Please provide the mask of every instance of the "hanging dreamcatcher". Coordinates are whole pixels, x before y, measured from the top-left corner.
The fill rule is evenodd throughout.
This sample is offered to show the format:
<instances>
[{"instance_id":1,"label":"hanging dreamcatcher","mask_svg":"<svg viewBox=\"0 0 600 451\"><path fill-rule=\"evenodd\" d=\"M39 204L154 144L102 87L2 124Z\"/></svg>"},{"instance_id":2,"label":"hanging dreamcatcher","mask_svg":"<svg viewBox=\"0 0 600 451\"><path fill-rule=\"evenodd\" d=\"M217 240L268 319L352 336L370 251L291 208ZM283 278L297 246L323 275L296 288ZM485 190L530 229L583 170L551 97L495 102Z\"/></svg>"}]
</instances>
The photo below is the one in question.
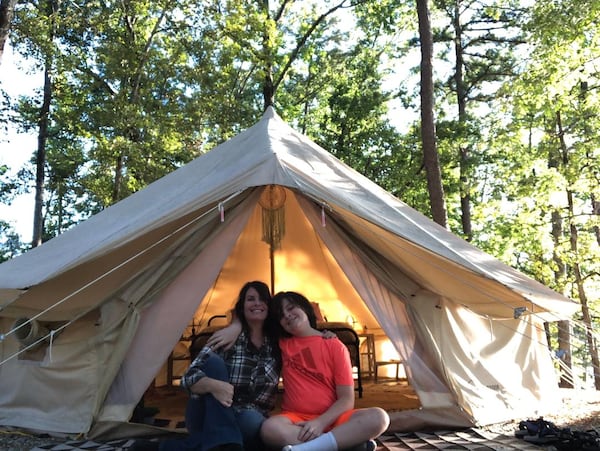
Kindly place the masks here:
<instances>
[{"instance_id":1,"label":"hanging dreamcatcher","mask_svg":"<svg viewBox=\"0 0 600 451\"><path fill-rule=\"evenodd\" d=\"M285 190L281 186L275 185L268 185L264 190L260 198L259 203L262 209L262 240L270 245L271 251L276 250L281 248L281 242L285 234L285 210L284 206L286 198Z\"/></svg>"}]
</instances>

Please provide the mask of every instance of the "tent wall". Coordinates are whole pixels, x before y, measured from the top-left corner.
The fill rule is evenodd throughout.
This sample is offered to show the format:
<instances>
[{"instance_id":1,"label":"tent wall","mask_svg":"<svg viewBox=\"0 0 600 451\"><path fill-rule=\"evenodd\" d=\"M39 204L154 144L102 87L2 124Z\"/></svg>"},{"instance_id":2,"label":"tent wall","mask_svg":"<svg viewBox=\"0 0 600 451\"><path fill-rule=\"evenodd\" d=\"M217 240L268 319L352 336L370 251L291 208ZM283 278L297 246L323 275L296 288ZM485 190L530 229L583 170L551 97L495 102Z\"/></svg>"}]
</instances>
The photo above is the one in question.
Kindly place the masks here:
<instances>
[{"instance_id":1,"label":"tent wall","mask_svg":"<svg viewBox=\"0 0 600 451\"><path fill-rule=\"evenodd\" d=\"M286 227L280 250L274 252L275 283L272 291L292 290L301 292L320 305L321 311L330 321L351 322L373 329L379 325L331 254L330 248L324 243L298 203L303 198L286 189L285 217ZM193 320L196 325L205 326L212 316L227 313L235 304L241 286L248 280L261 280L270 285L271 272L269 245L262 240L262 221L261 208L257 203L248 222L231 253L225 262L214 285L204 298Z\"/></svg>"},{"instance_id":2,"label":"tent wall","mask_svg":"<svg viewBox=\"0 0 600 451\"><path fill-rule=\"evenodd\" d=\"M444 297L420 288L393 265L375 265L366 252L361 254L359 244L352 244L348 234L335 224L325 227L319 226L317 212L310 202L303 201L304 212L320 236L398 351L404 362L409 380L419 397L423 409L437 409L443 417L443 408L449 408L447 421L457 421L453 408L458 407L472 423L488 424L512 419L526 411L536 413L540 406L550 405L557 400L547 393L555 393L556 382L550 355L544 343L543 322L533 314L524 319L498 318L480 314ZM486 297L485 293L479 293L480 298ZM473 304L478 305L475 298Z\"/></svg>"},{"instance_id":3,"label":"tent wall","mask_svg":"<svg viewBox=\"0 0 600 451\"><path fill-rule=\"evenodd\" d=\"M114 375L119 364L119 343L127 338L136 328L124 320L127 310L125 306L112 304L94 311L69 325L50 343L45 343L39 348L12 358L0 366L0 424L44 431L59 431L67 433L78 433L88 430L92 423L98 407L102 401L102 385L107 386ZM22 346L12 337L0 342L0 359L4 360L18 353ZM6 331L11 325L12 319L4 318L0 320L0 326Z\"/></svg>"},{"instance_id":4,"label":"tent wall","mask_svg":"<svg viewBox=\"0 0 600 451\"><path fill-rule=\"evenodd\" d=\"M252 196L249 202L231 211L225 223L219 225L213 234L210 219L177 221L163 240L143 241L147 248L139 250L140 242L133 246L124 246L129 262L118 267L126 271L118 272L108 270L98 278L96 269L93 273L96 283L90 283L87 290L71 293L69 300L79 300L89 313L81 312L83 308L65 310L58 305L59 314L51 310L40 318L47 320L60 318L68 323L45 350L41 363L33 363L13 357L0 367L0 424L68 433L88 431L93 422L106 418L127 421L140 398L160 366L166 359L202 297L202 290L207 291L214 281L224 260L251 212ZM53 279L37 287L36 292L48 294L44 298L60 299L70 295L55 288L59 283ZM0 342L3 361L15 355L21 347L12 335ZM11 330L14 318L7 316L2 319L2 330ZM96 284L101 285L108 297L100 302L92 297L101 293ZM87 284L89 271L81 267L77 273ZM71 274L62 276L67 284L77 284ZM19 308L20 302L12 304L12 312L24 312ZM108 260L113 260L122 249L116 249ZM98 306L88 305L91 296ZM189 275L193 269L193 276L190 282ZM117 281L110 276L118 274ZM198 249L203 252L197 257Z\"/></svg>"},{"instance_id":5,"label":"tent wall","mask_svg":"<svg viewBox=\"0 0 600 451\"><path fill-rule=\"evenodd\" d=\"M495 319L477 314L468 309L445 298L424 293L420 293L411 299L408 306L412 324L428 349L429 354L434 355L444 373L444 379L452 391L458 405L476 425L491 424L525 416L533 416L557 402L557 381L550 354L545 343L543 324L533 316L517 319Z\"/></svg>"},{"instance_id":6,"label":"tent wall","mask_svg":"<svg viewBox=\"0 0 600 451\"><path fill-rule=\"evenodd\" d=\"M160 293L155 301L144 311L136 334L123 361L118 374L111 387L97 422L112 421L127 421L136 405L173 348L198 306L199 302L214 283L219 274L220 270L232 249L253 208L253 202L249 202L239 207L236 215L228 224L224 224L219 233L207 243L202 243L202 252Z\"/></svg>"},{"instance_id":7,"label":"tent wall","mask_svg":"<svg viewBox=\"0 0 600 451\"><path fill-rule=\"evenodd\" d=\"M453 398L448 389L442 381L439 373L435 373L438 362L432 362L426 353L416 352L420 347L420 340L411 324L403 301L397 294L411 292L417 289L414 283L400 273L395 273L393 278L389 277L390 267L375 267L346 245L348 238L336 224L331 224L327 227L319 227L317 212L308 202L304 201L305 213L336 259L340 266L360 295L362 300L374 315L382 329L390 339L404 361L409 381L417 393L427 393L426 397L419 396L424 407L450 406L454 404ZM393 285L393 291L387 287ZM383 282L388 281L388 286Z\"/></svg>"},{"instance_id":8,"label":"tent wall","mask_svg":"<svg viewBox=\"0 0 600 451\"><path fill-rule=\"evenodd\" d=\"M275 184L286 189L286 236L275 258L274 290L297 290L316 302L330 321L348 321L374 329L381 327L404 361L407 374L425 409L411 414L414 421L440 421L449 425L483 423L524 415L526 407L538 407L556 391L551 359L542 344L541 321L567 318L578 309L578 305L481 251L418 213L288 126L269 108L259 123L202 156L48 242L0 266L0 353L5 363L0 366L0 424L59 431L83 431L109 429L127 417L193 317L204 326L211 315L229 311L243 282L256 279L271 281L269 249L261 239L261 215L258 202L263 187ZM19 349L10 329L15 319L23 316L46 321L64 321L69 325L42 354L41 361L32 363L10 357ZM516 307L526 309L521 318L513 319Z\"/></svg>"}]
</instances>

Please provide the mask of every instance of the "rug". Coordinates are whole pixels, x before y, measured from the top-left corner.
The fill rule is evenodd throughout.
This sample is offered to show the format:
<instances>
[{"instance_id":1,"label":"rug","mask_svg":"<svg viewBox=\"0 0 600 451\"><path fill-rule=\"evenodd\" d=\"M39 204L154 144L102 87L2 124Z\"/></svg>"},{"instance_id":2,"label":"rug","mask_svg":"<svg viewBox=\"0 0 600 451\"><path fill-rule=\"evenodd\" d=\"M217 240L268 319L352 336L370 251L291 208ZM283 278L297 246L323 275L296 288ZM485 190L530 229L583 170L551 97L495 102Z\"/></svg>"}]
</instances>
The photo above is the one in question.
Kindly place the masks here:
<instances>
[{"instance_id":1,"label":"rug","mask_svg":"<svg viewBox=\"0 0 600 451\"><path fill-rule=\"evenodd\" d=\"M491 433L475 429L471 429L463 431L448 431L397 433L378 437L378 450L398 451L403 450L438 450L501 451L539 451L545 449L517 438L505 435ZM102 443L89 440L71 441L60 444L53 444L41 447L36 447L31 451L125 451L133 442L132 438L123 440L116 440Z\"/></svg>"},{"instance_id":2,"label":"rug","mask_svg":"<svg viewBox=\"0 0 600 451\"><path fill-rule=\"evenodd\" d=\"M116 440L102 443L91 440L70 441L59 444L52 444L34 448L30 451L87 451L91 450L96 451L119 451L126 450L135 441L132 439L124 439L120 440Z\"/></svg>"},{"instance_id":3,"label":"rug","mask_svg":"<svg viewBox=\"0 0 600 451\"><path fill-rule=\"evenodd\" d=\"M470 429L462 431L411 432L409 433L397 433L379 437L379 441L388 451L413 450L438 450L501 451L517 450L524 451L539 451L545 449L520 439L505 435L492 433L476 429Z\"/></svg>"}]
</instances>

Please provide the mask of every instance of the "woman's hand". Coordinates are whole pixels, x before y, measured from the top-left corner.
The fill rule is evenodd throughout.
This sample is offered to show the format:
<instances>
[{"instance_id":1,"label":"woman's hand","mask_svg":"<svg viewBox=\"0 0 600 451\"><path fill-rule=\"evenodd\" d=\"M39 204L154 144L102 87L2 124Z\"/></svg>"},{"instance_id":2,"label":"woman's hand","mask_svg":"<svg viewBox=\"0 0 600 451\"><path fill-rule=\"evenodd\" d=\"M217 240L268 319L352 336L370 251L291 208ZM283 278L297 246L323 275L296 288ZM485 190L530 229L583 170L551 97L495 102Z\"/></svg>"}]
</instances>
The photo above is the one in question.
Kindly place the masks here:
<instances>
[{"instance_id":1,"label":"woman's hand","mask_svg":"<svg viewBox=\"0 0 600 451\"><path fill-rule=\"evenodd\" d=\"M204 377L192 386L192 392L199 394L212 394L224 407L229 407L233 404L234 389L233 385L227 382L208 377Z\"/></svg>"},{"instance_id":2,"label":"woman's hand","mask_svg":"<svg viewBox=\"0 0 600 451\"><path fill-rule=\"evenodd\" d=\"M232 347L235 342L240 334L242 329L241 323L235 319L230 325L213 333L207 342L207 346L211 347L213 349L222 349L226 350Z\"/></svg>"},{"instance_id":3,"label":"woman's hand","mask_svg":"<svg viewBox=\"0 0 600 451\"><path fill-rule=\"evenodd\" d=\"M233 404L234 387L230 383L218 380L215 380L215 387L211 391L212 395L225 407L229 407Z\"/></svg>"}]
</instances>

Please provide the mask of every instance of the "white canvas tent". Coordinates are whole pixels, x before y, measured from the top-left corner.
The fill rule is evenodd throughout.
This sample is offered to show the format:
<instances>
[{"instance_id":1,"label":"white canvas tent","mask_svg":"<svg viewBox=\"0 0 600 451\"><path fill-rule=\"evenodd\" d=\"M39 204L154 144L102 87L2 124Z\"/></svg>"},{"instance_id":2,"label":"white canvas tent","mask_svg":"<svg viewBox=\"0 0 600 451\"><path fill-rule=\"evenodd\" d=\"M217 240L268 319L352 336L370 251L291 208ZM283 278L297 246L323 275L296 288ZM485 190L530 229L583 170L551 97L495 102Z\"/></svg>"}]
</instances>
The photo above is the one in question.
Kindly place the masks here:
<instances>
[{"instance_id":1,"label":"white canvas tent","mask_svg":"<svg viewBox=\"0 0 600 451\"><path fill-rule=\"evenodd\" d=\"M557 386L553 366L545 342L542 321L571 316L576 304L487 255L416 212L289 127L270 108L256 125L165 177L35 249L0 266L0 425L97 436L126 420L193 317L204 324L211 315L229 311L243 282L258 279L268 282L273 275L274 290L298 290L317 303L330 321L350 318L374 331L380 327L402 357L409 382L418 394L422 407L419 411L393 414L393 424L468 426L521 417L553 401ZM270 247L262 240L261 193L272 184L285 190L285 234L271 266ZM18 318L36 319L24 326L41 325L52 331L40 348L23 352L14 325Z\"/></svg>"}]
</instances>

